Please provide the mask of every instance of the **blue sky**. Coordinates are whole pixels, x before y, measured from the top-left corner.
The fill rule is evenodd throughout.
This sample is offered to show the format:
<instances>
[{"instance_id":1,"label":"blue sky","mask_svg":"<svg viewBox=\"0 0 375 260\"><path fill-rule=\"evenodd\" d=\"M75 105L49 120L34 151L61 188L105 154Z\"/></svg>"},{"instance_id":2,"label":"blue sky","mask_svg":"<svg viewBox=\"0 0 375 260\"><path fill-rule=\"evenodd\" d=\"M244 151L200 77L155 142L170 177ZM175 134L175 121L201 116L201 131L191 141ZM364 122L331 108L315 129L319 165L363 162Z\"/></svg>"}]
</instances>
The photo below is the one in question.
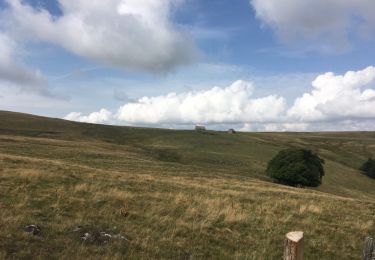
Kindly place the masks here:
<instances>
[{"instance_id":1,"label":"blue sky","mask_svg":"<svg viewBox=\"0 0 375 260\"><path fill-rule=\"evenodd\" d=\"M375 130L374 69L375 52L373 47L375 38L375 3L370 0L354 1L344 0L309 0L301 2L296 0L238 0L234 1L220 0L205 1L197 0L174 1L170 0L109 0L103 8L101 1L45 0L0 0L0 48L0 94L0 109L24 112L88 122L127 125L145 125L155 127L188 128L196 124L206 124L215 129L234 127L247 131L294 131L337 130ZM343 112L342 108L348 105L355 105L352 112ZM319 75L321 80L312 83Z\"/></svg>"}]
</instances>

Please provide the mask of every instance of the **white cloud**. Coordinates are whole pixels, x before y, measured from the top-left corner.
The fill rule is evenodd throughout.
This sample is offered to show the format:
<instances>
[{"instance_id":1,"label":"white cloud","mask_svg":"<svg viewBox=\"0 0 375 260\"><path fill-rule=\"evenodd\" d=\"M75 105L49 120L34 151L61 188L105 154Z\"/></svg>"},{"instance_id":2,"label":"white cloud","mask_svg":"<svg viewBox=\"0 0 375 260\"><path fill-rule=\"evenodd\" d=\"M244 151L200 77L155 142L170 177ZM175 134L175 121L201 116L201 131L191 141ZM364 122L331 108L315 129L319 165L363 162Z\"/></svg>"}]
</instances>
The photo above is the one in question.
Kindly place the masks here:
<instances>
[{"instance_id":1,"label":"white cloud","mask_svg":"<svg viewBox=\"0 0 375 260\"><path fill-rule=\"evenodd\" d=\"M179 124L183 125L200 123L213 124L227 124L252 121L256 122L273 121L278 121L278 119L285 110L285 100L275 95L268 96L261 98L252 98L254 88L250 82L238 80L226 88L214 87L208 90L183 92L179 94L175 93L170 93L164 96L148 97L144 97L135 102L128 103L121 107L111 119L116 119L118 123L135 124L161 125L164 124ZM89 122L94 113L87 116L83 116L79 113L74 112L68 115L65 119L79 121ZM102 114L103 109L98 113Z\"/></svg>"},{"instance_id":2,"label":"white cloud","mask_svg":"<svg viewBox=\"0 0 375 260\"><path fill-rule=\"evenodd\" d=\"M254 88L252 84L246 81L237 81L225 88L216 87L206 90L178 93L171 93L162 96L144 97L135 102L130 102L120 107L116 114L104 109L86 116L79 113L71 113L65 119L78 121L123 124L157 126L165 126L177 128L188 127L194 124L206 124L215 129L224 129L234 126L243 131L322 131L327 130L331 131L354 130L375 130L375 67L371 66L363 70L347 72L343 75L336 75L332 73L326 73L318 76L312 83L313 88L310 93L306 93L296 99L291 107L287 108L285 98L275 95L258 98L253 97Z\"/></svg>"},{"instance_id":3,"label":"white cloud","mask_svg":"<svg viewBox=\"0 0 375 260\"><path fill-rule=\"evenodd\" d=\"M15 41L8 36L0 32L0 81L1 85L7 85L5 86L15 87L23 91L30 92L38 93L47 96L52 96L52 93L49 92L47 88L48 84L46 79L39 70L29 68L20 61L16 57L15 53L18 47Z\"/></svg>"},{"instance_id":4,"label":"white cloud","mask_svg":"<svg viewBox=\"0 0 375 260\"><path fill-rule=\"evenodd\" d=\"M308 124L304 123L267 123L269 124L264 124L264 131L269 132L289 131L299 131L297 132L306 131L308 128Z\"/></svg>"},{"instance_id":5,"label":"white cloud","mask_svg":"<svg viewBox=\"0 0 375 260\"><path fill-rule=\"evenodd\" d=\"M135 103L128 103L121 107L118 112L118 120L129 123L135 123L158 124L164 123L185 124L205 123L214 124L255 121L259 122L276 120L284 110L285 106L284 99L277 96L270 96L256 99L251 97L254 89L251 83L243 81L236 81L231 86L224 88L215 87L211 89L202 91L192 91L179 94L173 93L163 96L141 98Z\"/></svg>"},{"instance_id":6,"label":"white cloud","mask_svg":"<svg viewBox=\"0 0 375 260\"><path fill-rule=\"evenodd\" d=\"M343 75L336 75L333 73L326 73L319 76L312 82L313 89L310 93L306 93L296 99L294 104L288 111L288 118L303 122L352 119L353 118L375 118L375 89L365 87L375 86L375 67L370 67L356 72L350 71Z\"/></svg>"},{"instance_id":7,"label":"white cloud","mask_svg":"<svg viewBox=\"0 0 375 260\"><path fill-rule=\"evenodd\" d=\"M302 41L311 41L321 49L328 51L334 50L343 51L349 48L350 44L349 39L349 34L353 33L357 36L362 36L367 38L375 36L375 20L374 16L375 12L375 1L371 0L303 0L251 0L250 2L256 11L256 15L265 25L269 26L275 30L277 34L284 42L291 43Z\"/></svg>"},{"instance_id":8,"label":"white cloud","mask_svg":"<svg viewBox=\"0 0 375 260\"><path fill-rule=\"evenodd\" d=\"M44 9L34 9L18 0L7 0L11 7L8 16L12 19L17 30L22 30L27 34L44 41L58 45L78 55L104 63L111 66L128 69L149 71L158 73L165 72L183 64L189 63L196 57L196 51L193 43L189 36L178 30L172 23L170 18L174 9L183 1L179 0L63 0L59 0L63 15L59 17L54 17Z\"/></svg>"},{"instance_id":9,"label":"white cloud","mask_svg":"<svg viewBox=\"0 0 375 260\"><path fill-rule=\"evenodd\" d=\"M73 112L64 117L64 119L72 121L84 122L91 123L107 123L111 120L112 116L112 112L109 111L105 109L102 109L98 112L94 112L86 116L83 116L82 113L78 112Z\"/></svg>"},{"instance_id":10,"label":"white cloud","mask_svg":"<svg viewBox=\"0 0 375 260\"><path fill-rule=\"evenodd\" d=\"M239 131L243 131L245 132L252 131L273 132L296 131L299 132L307 131L309 129L309 125L305 123L267 123L261 124L257 123L253 124L254 123L246 123L241 127L240 126Z\"/></svg>"}]
</instances>

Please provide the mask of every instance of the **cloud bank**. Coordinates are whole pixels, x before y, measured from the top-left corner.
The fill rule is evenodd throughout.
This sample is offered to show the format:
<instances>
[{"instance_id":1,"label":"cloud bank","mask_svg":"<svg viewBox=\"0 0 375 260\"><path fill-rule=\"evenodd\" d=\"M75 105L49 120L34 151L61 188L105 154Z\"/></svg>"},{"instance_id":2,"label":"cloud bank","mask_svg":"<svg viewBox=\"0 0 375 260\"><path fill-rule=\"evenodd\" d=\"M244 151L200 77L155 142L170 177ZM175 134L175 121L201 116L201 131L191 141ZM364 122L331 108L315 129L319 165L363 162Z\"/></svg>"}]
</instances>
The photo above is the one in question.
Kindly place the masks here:
<instances>
[{"instance_id":1,"label":"cloud bank","mask_svg":"<svg viewBox=\"0 0 375 260\"><path fill-rule=\"evenodd\" d=\"M122 106L114 113L104 109L84 117L81 113L73 112L64 119L94 123L107 123L140 125L169 126L204 124L223 127L236 125L239 129L246 131L252 130L267 131L348 130L375 130L375 67L371 66L363 70L347 72L343 75L336 75L330 72L318 76L312 83L312 91L297 98L292 106L288 107L284 98L276 95L271 95L259 98L253 97L254 87L250 82L238 80L226 88L214 87L207 90L179 93L170 93L166 95L153 97L144 97L135 102L131 102Z\"/></svg>"},{"instance_id":2,"label":"cloud bank","mask_svg":"<svg viewBox=\"0 0 375 260\"><path fill-rule=\"evenodd\" d=\"M260 122L276 120L285 107L285 103L283 98L276 96L269 96L261 98L252 98L254 88L251 83L238 80L228 87L224 88L214 87L208 90L187 92L179 94L173 93L163 96L141 98L135 103L129 103L119 108L117 115L118 120L135 124L143 123L152 124L170 123L179 124L193 124L204 123L211 124L220 123L245 122L249 120ZM273 109L269 109L271 105Z\"/></svg>"},{"instance_id":3,"label":"cloud bank","mask_svg":"<svg viewBox=\"0 0 375 260\"><path fill-rule=\"evenodd\" d=\"M83 122L100 124L101 123L108 123L111 121L112 117L112 112L109 111L105 109L102 109L98 112L94 112L86 116L83 116L82 113L78 112L73 112L68 114L64 119L68 120L73 121Z\"/></svg>"},{"instance_id":4,"label":"cloud bank","mask_svg":"<svg viewBox=\"0 0 375 260\"><path fill-rule=\"evenodd\" d=\"M375 1L371 0L362 0L358 1L348 0L306 0L302 1L298 0L251 0L250 2L256 13L257 18L261 20L264 24L274 29L281 40L287 43L293 43L302 41L313 42L321 49L326 50L344 51L350 48L349 34L366 38L375 36L375 18L373 14L375 13Z\"/></svg>"},{"instance_id":5,"label":"cloud bank","mask_svg":"<svg viewBox=\"0 0 375 260\"><path fill-rule=\"evenodd\" d=\"M324 121L335 120L342 120L355 118L358 119L375 119L375 90L373 89L375 85L375 67L369 67L358 72L350 71L343 75L336 75L332 73L328 73L318 76L312 83L313 89L310 93L306 93L296 99L294 105L288 111L288 118L304 122Z\"/></svg>"},{"instance_id":6,"label":"cloud bank","mask_svg":"<svg viewBox=\"0 0 375 260\"><path fill-rule=\"evenodd\" d=\"M52 43L80 56L103 63L107 65L124 69L141 70L156 73L164 73L180 65L190 63L196 56L196 50L193 42L189 36L178 29L171 21L172 11L181 4L182 0L79 0L75 1L69 0L59 0L63 16L55 17L43 9L35 9L19 0L8 0L9 8L8 17L16 30L24 32L24 34L42 41Z\"/></svg>"}]
</instances>

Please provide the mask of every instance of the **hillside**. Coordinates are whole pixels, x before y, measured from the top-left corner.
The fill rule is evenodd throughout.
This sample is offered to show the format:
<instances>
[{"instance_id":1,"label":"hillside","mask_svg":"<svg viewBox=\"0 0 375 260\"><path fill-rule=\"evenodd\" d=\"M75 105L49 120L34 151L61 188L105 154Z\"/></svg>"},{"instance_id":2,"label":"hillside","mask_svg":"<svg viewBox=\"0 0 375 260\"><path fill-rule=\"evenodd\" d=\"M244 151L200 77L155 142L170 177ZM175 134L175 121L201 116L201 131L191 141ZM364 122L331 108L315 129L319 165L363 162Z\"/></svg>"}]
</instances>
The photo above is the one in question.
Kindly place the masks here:
<instances>
[{"instance_id":1,"label":"hillside","mask_svg":"<svg viewBox=\"0 0 375 260\"><path fill-rule=\"evenodd\" d=\"M354 259L359 257L364 236L371 234L375 236L375 181L359 173L357 169L368 157L375 155L375 132L321 133L244 133L230 134L212 131L202 132L110 126L86 124L9 112L0 112L0 258L71 258L109 259L129 257L136 258L169 258L178 259L203 258L280 259L282 252L282 238L287 231L302 229L306 232L306 259ZM267 162L280 150L289 147L302 147L312 149L326 160L323 185L315 189L299 189L273 184L264 173ZM123 235L127 239L112 239L105 243L99 239L82 243L77 226L83 226L87 229ZM23 231L24 226L37 223L43 229L40 235L32 236Z\"/></svg>"}]
</instances>

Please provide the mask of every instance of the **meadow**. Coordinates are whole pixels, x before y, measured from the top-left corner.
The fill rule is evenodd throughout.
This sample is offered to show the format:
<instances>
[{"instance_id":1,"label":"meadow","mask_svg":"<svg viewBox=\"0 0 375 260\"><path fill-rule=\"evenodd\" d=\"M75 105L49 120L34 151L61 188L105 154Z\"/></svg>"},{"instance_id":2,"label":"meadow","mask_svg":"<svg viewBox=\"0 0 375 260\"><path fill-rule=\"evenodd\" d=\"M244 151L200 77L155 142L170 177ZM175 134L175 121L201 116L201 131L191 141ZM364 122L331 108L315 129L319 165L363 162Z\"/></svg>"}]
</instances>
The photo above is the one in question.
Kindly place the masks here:
<instances>
[{"instance_id":1,"label":"meadow","mask_svg":"<svg viewBox=\"0 0 375 260\"><path fill-rule=\"evenodd\" d=\"M364 238L369 235L375 236L375 181L361 174L358 169L362 163L375 154L375 132L277 133L243 133L229 134L225 132L209 131L202 132L98 125L72 122L3 111L0 115L0 259L7 259L182 259L281 259L283 238L288 231L301 230L305 232L305 259L360 259ZM291 147L307 148L317 152L325 161L326 174L319 188L296 188L275 184L264 174L267 163L279 150ZM33 236L23 230L30 223L41 226L41 233ZM84 239L84 233L96 234L89 239ZM110 236L104 237L99 232L104 232Z\"/></svg>"}]
</instances>

